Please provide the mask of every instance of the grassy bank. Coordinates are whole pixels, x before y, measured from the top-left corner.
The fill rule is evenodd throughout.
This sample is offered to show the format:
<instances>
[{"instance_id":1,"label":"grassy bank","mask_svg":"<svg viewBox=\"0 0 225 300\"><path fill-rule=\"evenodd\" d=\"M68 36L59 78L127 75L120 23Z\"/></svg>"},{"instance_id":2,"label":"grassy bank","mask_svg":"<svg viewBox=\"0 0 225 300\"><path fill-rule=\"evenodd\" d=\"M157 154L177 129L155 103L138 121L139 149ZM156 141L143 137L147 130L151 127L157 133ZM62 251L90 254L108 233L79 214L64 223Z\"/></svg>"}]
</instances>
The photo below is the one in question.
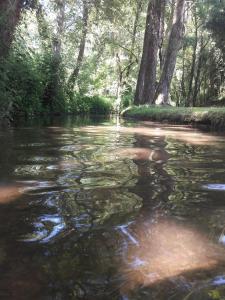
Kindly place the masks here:
<instances>
[{"instance_id":1,"label":"grassy bank","mask_svg":"<svg viewBox=\"0 0 225 300\"><path fill-rule=\"evenodd\" d=\"M164 107L157 107L145 106L135 107L135 106L128 109L122 113L123 117L132 118L140 120L146 120L162 122L169 123L201 125L207 125L214 129L225 129L225 107L212 107L190 108L186 108Z\"/></svg>"}]
</instances>

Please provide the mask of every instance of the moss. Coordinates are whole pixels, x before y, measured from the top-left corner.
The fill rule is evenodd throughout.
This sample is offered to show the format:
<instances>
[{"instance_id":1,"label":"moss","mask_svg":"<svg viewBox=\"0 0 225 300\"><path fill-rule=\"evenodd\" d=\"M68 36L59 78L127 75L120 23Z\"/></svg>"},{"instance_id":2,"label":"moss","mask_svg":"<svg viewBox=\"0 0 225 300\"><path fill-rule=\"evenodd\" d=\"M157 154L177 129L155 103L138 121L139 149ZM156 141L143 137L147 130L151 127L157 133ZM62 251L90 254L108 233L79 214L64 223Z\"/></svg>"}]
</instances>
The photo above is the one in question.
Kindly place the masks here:
<instances>
[{"instance_id":1,"label":"moss","mask_svg":"<svg viewBox=\"0 0 225 300\"><path fill-rule=\"evenodd\" d=\"M188 108L167 107L147 106L138 106L140 107L133 106L123 112L122 114L124 117L137 119L142 120L146 120L162 122L184 124L198 124L207 125L215 129L225 129L225 107L220 107Z\"/></svg>"}]
</instances>

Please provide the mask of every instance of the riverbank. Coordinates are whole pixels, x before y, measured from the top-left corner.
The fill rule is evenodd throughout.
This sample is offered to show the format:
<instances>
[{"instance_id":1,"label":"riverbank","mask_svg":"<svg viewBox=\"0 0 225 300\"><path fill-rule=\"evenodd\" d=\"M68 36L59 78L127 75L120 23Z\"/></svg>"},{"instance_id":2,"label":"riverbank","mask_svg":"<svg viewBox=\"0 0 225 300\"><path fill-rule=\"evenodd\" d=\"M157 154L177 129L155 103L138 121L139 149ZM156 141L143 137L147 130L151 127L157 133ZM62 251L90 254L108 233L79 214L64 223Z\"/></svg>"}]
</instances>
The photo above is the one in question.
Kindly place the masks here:
<instances>
[{"instance_id":1,"label":"riverbank","mask_svg":"<svg viewBox=\"0 0 225 300\"><path fill-rule=\"evenodd\" d=\"M127 118L131 118L139 120L145 120L154 121L166 123L181 124L202 125L206 125L213 129L220 130L225 128L225 107L211 107L191 108L165 107L141 106L139 107L133 106L122 112L122 116Z\"/></svg>"}]
</instances>

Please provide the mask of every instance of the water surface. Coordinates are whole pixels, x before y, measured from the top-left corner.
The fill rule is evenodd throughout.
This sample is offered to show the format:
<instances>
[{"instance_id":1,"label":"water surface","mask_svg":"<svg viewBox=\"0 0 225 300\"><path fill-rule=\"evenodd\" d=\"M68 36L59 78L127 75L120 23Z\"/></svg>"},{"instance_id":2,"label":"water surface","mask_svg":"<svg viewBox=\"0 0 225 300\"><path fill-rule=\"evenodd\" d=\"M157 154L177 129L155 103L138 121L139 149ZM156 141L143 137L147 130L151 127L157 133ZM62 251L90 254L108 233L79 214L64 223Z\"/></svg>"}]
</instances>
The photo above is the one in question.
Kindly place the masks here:
<instances>
[{"instance_id":1,"label":"water surface","mask_svg":"<svg viewBox=\"0 0 225 300\"><path fill-rule=\"evenodd\" d=\"M153 300L182 299L224 299L225 295L225 136L213 133L209 133L188 127L160 125L147 122L138 123L112 120L69 119L40 123L23 124L6 132L0 131L0 299L37 299L128 300L149 299Z\"/></svg>"}]
</instances>

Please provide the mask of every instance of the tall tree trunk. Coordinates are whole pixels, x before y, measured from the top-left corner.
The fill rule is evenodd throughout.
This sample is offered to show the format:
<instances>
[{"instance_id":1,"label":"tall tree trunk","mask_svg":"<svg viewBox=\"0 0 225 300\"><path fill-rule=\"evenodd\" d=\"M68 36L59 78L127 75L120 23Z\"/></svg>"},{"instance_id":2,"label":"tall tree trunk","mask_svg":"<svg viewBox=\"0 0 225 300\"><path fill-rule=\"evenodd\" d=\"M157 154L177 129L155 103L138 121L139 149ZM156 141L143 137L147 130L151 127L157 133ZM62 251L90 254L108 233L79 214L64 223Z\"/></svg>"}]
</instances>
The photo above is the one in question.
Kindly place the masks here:
<instances>
[{"instance_id":1,"label":"tall tree trunk","mask_svg":"<svg viewBox=\"0 0 225 300\"><path fill-rule=\"evenodd\" d=\"M159 31L160 36L159 53L160 70L162 69L164 60L163 47L165 38L167 37L165 30L165 21L166 5L166 0L163 0L162 6L162 10L160 24L160 33Z\"/></svg>"},{"instance_id":2,"label":"tall tree trunk","mask_svg":"<svg viewBox=\"0 0 225 300\"><path fill-rule=\"evenodd\" d=\"M156 85L156 72L158 51L160 42L160 26L161 22L162 8L164 1L162 0L150 0L149 2L147 16L145 34L143 49L143 51L140 68L138 78L135 97L134 102L137 105L144 104L148 103L149 104L153 103Z\"/></svg>"},{"instance_id":3,"label":"tall tree trunk","mask_svg":"<svg viewBox=\"0 0 225 300\"><path fill-rule=\"evenodd\" d=\"M200 87L201 81L200 83L200 78L202 66L202 56L200 56L199 59L197 67L196 75L194 79L193 98L192 96L192 99L193 107L195 107L197 103L197 99Z\"/></svg>"},{"instance_id":4,"label":"tall tree trunk","mask_svg":"<svg viewBox=\"0 0 225 300\"><path fill-rule=\"evenodd\" d=\"M55 36L54 36L52 44L53 48L53 65L54 63L53 70L53 85L55 97L55 99L58 97L62 90L62 84L63 86L62 79L63 75L62 64L62 40L64 31L65 19L65 0L56 0L57 8L57 31Z\"/></svg>"},{"instance_id":5,"label":"tall tree trunk","mask_svg":"<svg viewBox=\"0 0 225 300\"><path fill-rule=\"evenodd\" d=\"M186 95L187 95L186 91L185 80L185 62L186 56L185 58L186 54L186 47L184 46L183 45L182 61L182 70L181 85L181 91L182 99L186 99Z\"/></svg>"},{"instance_id":6,"label":"tall tree trunk","mask_svg":"<svg viewBox=\"0 0 225 300\"><path fill-rule=\"evenodd\" d=\"M188 94L186 100L185 106L194 106L193 99L193 89L192 91L194 77L195 73L196 63L197 56L198 40L198 29L199 29L197 17L196 12L196 6L194 6L194 18L195 34L195 38L193 48L192 61L191 66L190 77L189 81Z\"/></svg>"},{"instance_id":7,"label":"tall tree trunk","mask_svg":"<svg viewBox=\"0 0 225 300\"><path fill-rule=\"evenodd\" d=\"M59 109L62 96L62 66L62 39L64 31L65 17L65 0L55 0L57 13L56 20L56 24L57 28L55 36L49 29L47 22L45 19L44 13L41 5L37 3L37 16L39 33L42 39L42 44L45 51L47 55L49 55L48 51L51 50L50 55L51 59L49 65L50 72L50 76L49 80L46 85L43 97L43 106L52 112L56 109Z\"/></svg>"},{"instance_id":8,"label":"tall tree trunk","mask_svg":"<svg viewBox=\"0 0 225 300\"><path fill-rule=\"evenodd\" d=\"M82 18L83 26L82 35L80 43L78 56L77 59L76 65L68 81L68 83L67 88L69 92L73 90L79 74L83 61L87 35L88 29L88 23L89 15L88 2L87 0L83 0L83 14Z\"/></svg>"},{"instance_id":9,"label":"tall tree trunk","mask_svg":"<svg viewBox=\"0 0 225 300\"><path fill-rule=\"evenodd\" d=\"M115 103L115 111L118 115L120 112L122 100L122 97L125 91L126 91L126 87L129 88L128 81L131 70L134 63L138 63L138 59L135 54L135 50L137 33L140 16L142 10L143 4L143 0L136 0L136 8L132 34L131 45L129 52L128 61L127 65L123 68L122 67L121 61L119 53L116 54L116 55L118 74L117 97Z\"/></svg>"},{"instance_id":10,"label":"tall tree trunk","mask_svg":"<svg viewBox=\"0 0 225 300\"><path fill-rule=\"evenodd\" d=\"M169 94L171 83L175 68L177 56L178 52L181 47L184 29L184 16L185 0L176 0L176 7L175 12L174 19L170 35L167 49L165 57L165 60L160 80L159 86L158 86L155 99L157 104L169 104Z\"/></svg>"},{"instance_id":11,"label":"tall tree trunk","mask_svg":"<svg viewBox=\"0 0 225 300\"><path fill-rule=\"evenodd\" d=\"M0 58L6 58L8 54L12 43L15 30L20 18L23 1L21 0L1 0L0 3Z\"/></svg>"},{"instance_id":12,"label":"tall tree trunk","mask_svg":"<svg viewBox=\"0 0 225 300\"><path fill-rule=\"evenodd\" d=\"M200 45L200 49L199 51L196 70L196 74L194 78L193 96L192 98L193 104L193 106L196 106L197 102L197 98L200 90L201 84L201 73L202 69L204 62L203 64L204 56L204 50L207 45L209 41L209 40L204 43L204 38L202 34L201 36Z\"/></svg>"},{"instance_id":13,"label":"tall tree trunk","mask_svg":"<svg viewBox=\"0 0 225 300\"><path fill-rule=\"evenodd\" d=\"M160 27L161 42L159 48L159 55L160 67L160 71L161 73L164 64L165 58L166 49L167 49L170 32L173 24L174 13L175 9L175 1L177 0L171 0L169 4L170 10L168 20L165 19L166 9L166 5L168 5L167 0L164 0L165 2L164 6L163 15L161 19L161 29ZM165 26L165 20L166 22L166 29Z\"/></svg>"}]
</instances>

